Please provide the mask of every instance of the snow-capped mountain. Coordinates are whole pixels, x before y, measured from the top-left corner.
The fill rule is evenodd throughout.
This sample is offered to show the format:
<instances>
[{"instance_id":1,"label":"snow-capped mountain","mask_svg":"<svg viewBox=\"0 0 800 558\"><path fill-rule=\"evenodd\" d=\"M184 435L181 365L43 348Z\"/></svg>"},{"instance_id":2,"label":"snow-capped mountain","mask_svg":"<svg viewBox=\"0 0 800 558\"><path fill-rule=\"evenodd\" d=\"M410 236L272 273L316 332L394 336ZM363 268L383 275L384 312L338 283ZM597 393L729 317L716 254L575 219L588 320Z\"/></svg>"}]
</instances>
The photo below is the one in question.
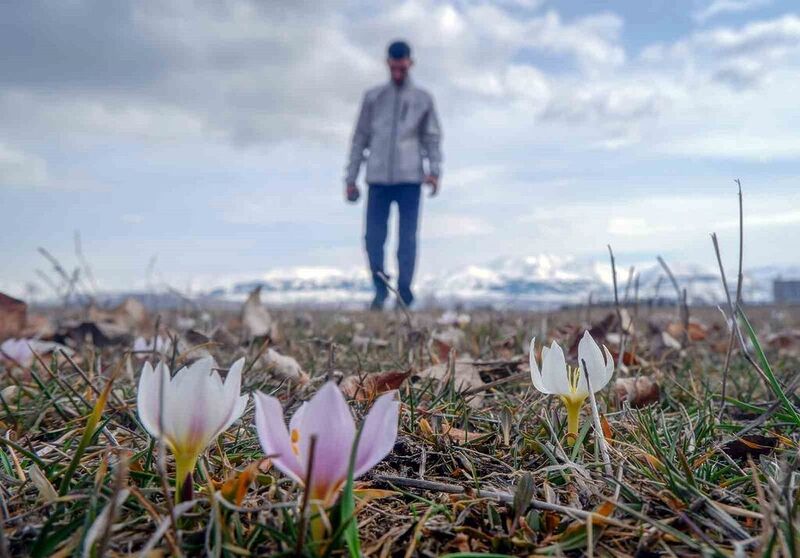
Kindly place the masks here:
<instances>
[{"instance_id":1,"label":"snow-capped mountain","mask_svg":"<svg viewBox=\"0 0 800 558\"><path fill-rule=\"evenodd\" d=\"M418 299L421 304L539 308L585 303L591 297L596 302L607 302L613 300L613 281L610 263L546 255L539 255L520 258L503 258L481 265L472 265L445 273L421 277L415 282ZM227 281L225 285L206 291L201 299L226 301L243 300L254 287L261 286L263 300L270 305L361 306L372 297L372 282L363 268L344 270L334 268L306 267L276 270L257 277ZM662 267L655 261L635 265L633 278L629 280L630 267L617 267L618 290L620 298L675 300L677 292ZM692 264L670 263L671 269L680 290L686 289L689 304L711 304L724 301L724 293L717 270ZM743 286L744 299L752 303L772 301L772 281L776 278L800 278L800 267L772 267L747 270ZM736 280L735 271L728 274L729 287L734 290Z\"/></svg>"}]
</instances>

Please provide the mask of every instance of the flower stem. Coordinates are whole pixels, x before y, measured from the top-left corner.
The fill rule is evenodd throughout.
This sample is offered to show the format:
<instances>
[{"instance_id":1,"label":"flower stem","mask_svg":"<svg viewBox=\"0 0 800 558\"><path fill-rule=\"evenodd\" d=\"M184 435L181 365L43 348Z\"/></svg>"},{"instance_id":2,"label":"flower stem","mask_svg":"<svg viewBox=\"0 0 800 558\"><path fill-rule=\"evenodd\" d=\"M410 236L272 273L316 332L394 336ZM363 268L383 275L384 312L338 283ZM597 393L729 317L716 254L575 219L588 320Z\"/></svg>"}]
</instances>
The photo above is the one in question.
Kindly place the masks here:
<instances>
[{"instance_id":1,"label":"flower stem","mask_svg":"<svg viewBox=\"0 0 800 558\"><path fill-rule=\"evenodd\" d=\"M567 412L567 421L568 443L570 445L574 445L578 433L580 421L580 413L584 398L578 399L572 399L564 397L562 399L565 405Z\"/></svg>"},{"instance_id":2,"label":"flower stem","mask_svg":"<svg viewBox=\"0 0 800 558\"><path fill-rule=\"evenodd\" d=\"M176 479L175 502L178 503L191 500L193 497L193 473L197 460L197 456L186 456L176 455Z\"/></svg>"}]
</instances>

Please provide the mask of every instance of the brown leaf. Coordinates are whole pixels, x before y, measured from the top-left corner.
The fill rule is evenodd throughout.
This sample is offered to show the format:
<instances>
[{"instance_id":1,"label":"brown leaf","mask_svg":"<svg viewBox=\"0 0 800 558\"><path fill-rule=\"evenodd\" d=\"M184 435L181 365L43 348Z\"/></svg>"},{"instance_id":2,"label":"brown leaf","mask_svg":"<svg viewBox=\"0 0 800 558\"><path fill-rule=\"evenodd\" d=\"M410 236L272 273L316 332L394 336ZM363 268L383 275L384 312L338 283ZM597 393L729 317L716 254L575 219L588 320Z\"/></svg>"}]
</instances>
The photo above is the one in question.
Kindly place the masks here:
<instances>
[{"instance_id":1,"label":"brown leaf","mask_svg":"<svg viewBox=\"0 0 800 558\"><path fill-rule=\"evenodd\" d=\"M259 286L251 292L243 306L241 316L241 321L247 335L252 338L259 337L268 336L274 340L277 338L277 325L272 318L269 312L263 305L261 301L261 287Z\"/></svg>"},{"instance_id":2,"label":"brown leaf","mask_svg":"<svg viewBox=\"0 0 800 558\"><path fill-rule=\"evenodd\" d=\"M304 372L299 364L293 357L280 354L272 348L268 348L261 357L262 361L270 371L280 378L289 379L297 381L301 384L306 384L309 380L309 376Z\"/></svg>"},{"instance_id":3,"label":"brown leaf","mask_svg":"<svg viewBox=\"0 0 800 558\"><path fill-rule=\"evenodd\" d=\"M606 440L613 440L613 432L611 427L605 415L601 413L600 417L601 427L603 431L604 436Z\"/></svg>"},{"instance_id":4,"label":"brown leaf","mask_svg":"<svg viewBox=\"0 0 800 558\"><path fill-rule=\"evenodd\" d=\"M442 434L448 436L453 441L458 444L466 444L485 437L490 434L480 432L470 432L451 426L447 421L443 421L442 428Z\"/></svg>"},{"instance_id":5,"label":"brown leaf","mask_svg":"<svg viewBox=\"0 0 800 558\"><path fill-rule=\"evenodd\" d=\"M467 341L466 334L460 329L452 326L442 330L434 332L431 337L430 347L433 354L442 362L447 361L450 351L455 350L457 354L464 352L467 347Z\"/></svg>"},{"instance_id":6,"label":"brown leaf","mask_svg":"<svg viewBox=\"0 0 800 558\"><path fill-rule=\"evenodd\" d=\"M480 376L478 368L470 362L455 362L453 382L455 389L459 391L464 391L485 385ZM430 378L438 380L440 382L445 382L450 380L449 376L448 363L444 362L425 369L419 374L420 378ZM479 393L475 396L471 397L469 401L469 405L474 408L480 407L483 401L483 395Z\"/></svg>"},{"instance_id":7,"label":"brown leaf","mask_svg":"<svg viewBox=\"0 0 800 558\"><path fill-rule=\"evenodd\" d=\"M628 350L623 353L622 363L626 366L637 366L641 364L639 357ZM619 351L610 350L611 355L614 362L618 362L619 358Z\"/></svg>"},{"instance_id":8,"label":"brown leaf","mask_svg":"<svg viewBox=\"0 0 800 558\"><path fill-rule=\"evenodd\" d=\"M421 416L418 421L418 425L423 435L428 438L433 438L434 434L433 430L428 420Z\"/></svg>"},{"instance_id":9,"label":"brown leaf","mask_svg":"<svg viewBox=\"0 0 800 558\"><path fill-rule=\"evenodd\" d=\"M134 298L129 297L117 306L109 310L102 309L92 305L88 311L88 315L89 321L94 322L107 336L112 337L105 330L119 334L127 333L132 335L138 329L143 328L147 320L147 313L143 304Z\"/></svg>"},{"instance_id":10,"label":"brown leaf","mask_svg":"<svg viewBox=\"0 0 800 558\"><path fill-rule=\"evenodd\" d=\"M696 320L691 320L688 325L688 339L691 341L701 341L706 339L707 335L707 327ZM677 322L671 322L666 328L666 332L674 338L677 339L681 339L684 333L684 327L683 323Z\"/></svg>"},{"instance_id":11,"label":"brown leaf","mask_svg":"<svg viewBox=\"0 0 800 558\"><path fill-rule=\"evenodd\" d=\"M620 404L624 401L628 401L631 407L637 408L658 402L660 397L660 388L657 382L646 376L634 377L618 378L615 383L614 389Z\"/></svg>"},{"instance_id":12,"label":"brown leaf","mask_svg":"<svg viewBox=\"0 0 800 558\"><path fill-rule=\"evenodd\" d=\"M448 361L449 355L452 348L450 345L436 338L431 338L431 350L433 358L439 363Z\"/></svg>"},{"instance_id":13,"label":"brown leaf","mask_svg":"<svg viewBox=\"0 0 800 558\"><path fill-rule=\"evenodd\" d=\"M1 293L0 294L0 341L9 337L22 337L22 331L25 326L27 310L27 304L22 301Z\"/></svg>"},{"instance_id":14,"label":"brown leaf","mask_svg":"<svg viewBox=\"0 0 800 558\"><path fill-rule=\"evenodd\" d=\"M731 457L735 459L744 460L749 455L753 457L770 454L776 447L778 443L778 438L773 436L766 436L754 434L750 434L738 438L729 442L723 446L722 450Z\"/></svg>"},{"instance_id":15,"label":"brown leaf","mask_svg":"<svg viewBox=\"0 0 800 558\"><path fill-rule=\"evenodd\" d=\"M410 375L410 372L392 371L386 371L377 373L369 374L361 378L356 375L352 375L345 378L339 386L342 392L348 397L360 401L370 401L381 394L393 390L398 389Z\"/></svg>"},{"instance_id":16,"label":"brown leaf","mask_svg":"<svg viewBox=\"0 0 800 558\"><path fill-rule=\"evenodd\" d=\"M19 337L43 339L50 339L56 334L56 327L53 321L47 316L40 314L29 314L26 319L24 329L19 333Z\"/></svg>"},{"instance_id":17,"label":"brown leaf","mask_svg":"<svg viewBox=\"0 0 800 558\"><path fill-rule=\"evenodd\" d=\"M249 487L259 473L259 467L260 461L250 463L245 469L236 472L224 482L220 490L224 498L237 506L241 505Z\"/></svg>"}]
</instances>

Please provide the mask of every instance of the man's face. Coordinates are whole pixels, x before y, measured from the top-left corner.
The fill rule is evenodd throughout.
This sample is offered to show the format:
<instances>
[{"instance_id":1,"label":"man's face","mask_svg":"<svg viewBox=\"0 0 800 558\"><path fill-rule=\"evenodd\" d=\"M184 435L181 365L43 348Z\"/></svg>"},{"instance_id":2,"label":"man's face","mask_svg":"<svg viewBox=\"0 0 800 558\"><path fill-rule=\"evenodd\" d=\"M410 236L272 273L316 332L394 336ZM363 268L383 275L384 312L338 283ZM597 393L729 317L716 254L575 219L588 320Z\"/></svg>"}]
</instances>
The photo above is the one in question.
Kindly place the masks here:
<instances>
[{"instance_id":1,"label":"man's face","mask_svg":"<svg viewBox=\"0 0 800 558\"><path fill-rule=\"evenodd\" d=\"M392 81L398 84L402 84L405 80L413 63L410 58L394 59L390 57L387 61Z\"/></svg>"}]
</instances>

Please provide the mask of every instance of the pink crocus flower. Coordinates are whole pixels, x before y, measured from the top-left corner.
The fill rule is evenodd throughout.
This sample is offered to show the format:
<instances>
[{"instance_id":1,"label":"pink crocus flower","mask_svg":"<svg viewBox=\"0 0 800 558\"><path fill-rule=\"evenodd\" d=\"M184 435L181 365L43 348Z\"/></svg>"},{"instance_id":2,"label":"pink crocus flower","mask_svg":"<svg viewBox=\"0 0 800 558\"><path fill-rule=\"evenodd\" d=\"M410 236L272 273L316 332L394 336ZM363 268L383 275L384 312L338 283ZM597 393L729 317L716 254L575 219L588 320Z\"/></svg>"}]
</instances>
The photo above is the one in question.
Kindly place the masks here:
<instances>
[{"instance_id":1,"label":"pink crocus flower","mask_svg":"<svg viewBox=\"0 0 800 558\"><path fill-rule=\"evenodd\" d=\"M154 370L150 363L145 363L138 386L137 407L140 420L145 429L156 439L163 438L164 442L174 455L176 466L176 499L183 498L182 487L187 479L191 482L191 476L200 455L213 440L232 425L244 412L248 399L248 395L240 395L241 379L244 362L243 357L231 365L224 383L216 370L214 360L209 356L181 369L171 379L169 368L163 363L159 363Z\"/></svg>"},{"instance_id":2,"label":"pink crocus flower","mask_svg":"<svg viewBox=\"0 0 800 558\"><path fill-rule=\"evenodd\" d=\"M16 339L12 338L5 341L0 345L0 357L17 363L23 366L30 366L34 359L34 354L29 345L35 341L31 339Z\"/></svg>"},{"instance_id":3,"label":"pink crocus flower","mask_svg":"<svg viewBox=\"0 0 800 558\"><path fill-rule=\"evenodd\" d=\"M6 340L0 344L0 360L4 360L18 364L24 367L28 367L32 365L35 359L36 354L42 356L57 350L71 354L71 350L63 345L53 342L30 338L22 338L18 339L12 338Z\"/></svg>"},{"instance_id":4,"label":"pink crocus flower","mask_svg":"<svg viewBox=\"0 0 800 558\"><path fill-rule=\"evenodd\" d=\"M311 499L321 502L323 507L331 506L347 479L352 448L355 442L356 430L354 419L342 393L334 382L328 382L306 403L301 406L292 417L287 430L280 401L259 391L255 395L255 423L262 447L278 469L303 486L309 477L309 456L312 437L316 439L310 477L310 486L305 487ZM389 454L395 443L398 429L399 403L396 399L396 392L389 392L377 398L364 421L354 464L354 478L361 476Z\"/></svg>"}]
</instances>

